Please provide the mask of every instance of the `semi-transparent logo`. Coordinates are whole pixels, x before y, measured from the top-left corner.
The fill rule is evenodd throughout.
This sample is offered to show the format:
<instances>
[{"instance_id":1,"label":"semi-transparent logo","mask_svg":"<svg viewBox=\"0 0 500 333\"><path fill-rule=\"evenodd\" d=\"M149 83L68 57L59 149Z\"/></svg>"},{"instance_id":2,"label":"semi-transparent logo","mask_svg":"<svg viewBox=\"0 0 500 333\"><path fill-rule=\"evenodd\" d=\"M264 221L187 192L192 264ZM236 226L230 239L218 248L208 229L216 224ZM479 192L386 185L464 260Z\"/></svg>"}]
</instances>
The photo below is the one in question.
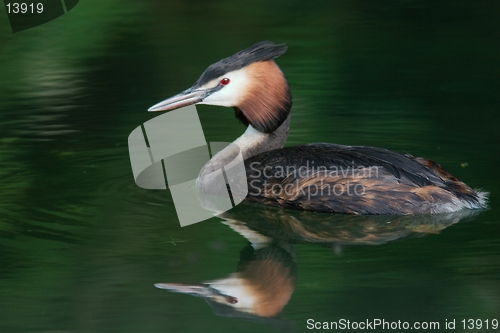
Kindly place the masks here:
<instances>
[{"instance_id":1,"label":"semi-transparent logo","mask_svg":"<svg viewBox=\"0 0 500 333\"><path fill-rule=\"evenodd\" d=\"M195 105L191 105L171 112L165 113L146 122L132 131L128 139L130 158L135 182L140 188L163 190L167 189L167 183L172 196L180 224L184 226L203 221L230 209L244 200L248 192L246 176L243 157L238 146L233 143L213 142L207 145ZM207 169L200 176L200 171L211 158L210 151L214 156L224 148L226 155L234 158L224 160L222 164L218 163Z\"/></svg>"},{"instance_id":2,"label":"semi-transparent logo","mask_svg":"<svg viewBox=\"0 0 500 333\"><path fill-rule=\"evenodd\" d=\"M20 0L16 1L4 0L4 3L11 27L14 33L34 27L48 22L58 17L63 15L72 9L78 4L79 0L44 0L26 1Z\"/></svg>"}]
</instances>

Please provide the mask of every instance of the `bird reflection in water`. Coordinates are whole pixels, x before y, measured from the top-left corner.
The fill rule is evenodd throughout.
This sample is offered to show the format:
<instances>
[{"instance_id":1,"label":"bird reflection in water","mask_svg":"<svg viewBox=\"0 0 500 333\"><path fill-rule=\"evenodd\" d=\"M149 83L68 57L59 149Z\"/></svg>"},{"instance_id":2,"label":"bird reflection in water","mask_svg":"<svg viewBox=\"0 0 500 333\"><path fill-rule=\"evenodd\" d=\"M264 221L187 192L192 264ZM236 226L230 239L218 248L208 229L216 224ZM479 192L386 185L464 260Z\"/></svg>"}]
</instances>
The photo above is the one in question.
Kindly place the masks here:
<instances>
[{"instance_id":1,"label":"bird reflection in water","mask_svg":"<svg viewBox=\"0 0 500 333\"><path fill-rule=\"evenodd\" d=\"M154 284L158 288L200 297L206 300L217 315L250 319L268 324L280 329L288 329L291 323L277 317L290 299L294 291L297 277L297 267L293 244L304 243L314 243L334 248L337 253L343 245L379 245L403 238L423 236L427 234L437 234L442 230L460 221L467 221L477 214L477 211L467 210L452 213L427 215L388 216L378 215L329 215L306 212L285 211L272 207L267 207L257 210L249 204L243 204L236 209L219 215L225 224L248 240L249 244L242 249L236 272L222 278L198 284L164 283Z\"/></svg>"}]
</instances>

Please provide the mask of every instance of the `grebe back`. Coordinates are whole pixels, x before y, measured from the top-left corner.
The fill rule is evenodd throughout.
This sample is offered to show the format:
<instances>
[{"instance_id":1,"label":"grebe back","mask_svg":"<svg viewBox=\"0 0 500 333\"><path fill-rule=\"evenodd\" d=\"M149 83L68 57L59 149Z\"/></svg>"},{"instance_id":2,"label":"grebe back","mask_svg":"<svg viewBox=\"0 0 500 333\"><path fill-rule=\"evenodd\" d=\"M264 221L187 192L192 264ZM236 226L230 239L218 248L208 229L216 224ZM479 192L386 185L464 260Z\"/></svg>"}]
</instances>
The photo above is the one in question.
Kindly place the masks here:
<instances>
[{"instance_id":1,"label":"grebe back","mask_svg":"<svg viewBox=\"0 0 500 333\"><path fill-rule=\"evenodd\" d=\"M428 159L401 154L380 148L319 143L283 148L289 131L292 101L289 85L274 59L283 54L287 48L284 44L276 44L269 42L261 42L209 66L192 87L151 107L148 111L167 111L193 104L202 104L233 107L236 116L248 129L234 142L240 149L243 155L248 183L248 192L247 200L289 208L313 211L355 214L420 214L453 212L463 209L478 209L486 207L488 193L475 190L446 171L438 164ZM215 155L201 170L197 185L202 191L209 192L211 185L208 177L202 177L232 160L237 152L228 147Z\"/></svg>"}]
</instances>

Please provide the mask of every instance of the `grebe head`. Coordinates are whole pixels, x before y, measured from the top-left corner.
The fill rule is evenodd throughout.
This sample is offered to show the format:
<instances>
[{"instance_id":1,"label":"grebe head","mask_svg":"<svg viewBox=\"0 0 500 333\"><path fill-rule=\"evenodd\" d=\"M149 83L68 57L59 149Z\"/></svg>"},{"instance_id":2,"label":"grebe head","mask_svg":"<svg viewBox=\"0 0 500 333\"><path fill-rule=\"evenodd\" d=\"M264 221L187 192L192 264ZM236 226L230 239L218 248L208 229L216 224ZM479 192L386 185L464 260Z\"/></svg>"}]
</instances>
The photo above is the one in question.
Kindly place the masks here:
<instances>
[{"instance_id":1,"label":"grebe head","mask_svg":"<svg viewBox=\"0 0 500 333\"><path fill-rule=\"evenodd\" d=\"M275 44L267 41L258 43L227 58L221 60L209 66L192 87L151 107L147 111L167 111L193 104L203 104L230 107L234 108L236 117L246 125L250 125L259 131L265 133L272 133L287 119L291 106L291 96L289 87L283 74L273 59L283 54L287 48L285 44Z\"/></svg>"},{"instance_id":2,"label":"grebe head","mask_svg":"<svg viewBox=\"0 0 500 333\"><path fill-rule=\"evenodd\" d=\"M223 304L241 311L252 313L256 311L256 307L257 297L246 281L233 272L229 277L200 284L156 283L155 285L157 288L204 298L216 303Z\"/></svg>"},{"instance_id":3,"label":"grebe head","mask_svg":"<svg viewBox=\"0 0 500 333\"><path fill-rule=\"evenodd\" d=\"M261 317L273 317L280 313L293 294L295 287L297 271L293 247L289 245L282 247L275 244L266 244L256 249L250 243L241 251L237 271L222 278L197 284L162 283L154 284L158 288L179 293L200 297L206 300L214 309L231 308L237 312L251 314Z\"/></svg>"}]
</instances>

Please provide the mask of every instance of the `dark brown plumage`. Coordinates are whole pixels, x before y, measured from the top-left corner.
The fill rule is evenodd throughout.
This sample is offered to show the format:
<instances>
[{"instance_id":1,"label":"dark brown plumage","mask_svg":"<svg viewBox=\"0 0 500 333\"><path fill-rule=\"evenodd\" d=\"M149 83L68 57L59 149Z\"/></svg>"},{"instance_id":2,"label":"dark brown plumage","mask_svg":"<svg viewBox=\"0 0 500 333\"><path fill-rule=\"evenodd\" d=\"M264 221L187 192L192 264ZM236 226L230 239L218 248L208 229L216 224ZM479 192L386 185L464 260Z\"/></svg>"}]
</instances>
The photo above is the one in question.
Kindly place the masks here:
<instances>
[{"instance_id":1,"label":"dark brown plumage","mask_svg":"<svg viewBox=\"0 0 500 333\"><path fill-rule=\"evenodd\" d=\"M412 214L441 213L455 211L465 208L484 208L484 193L475 191L443 169L438 164L427 159L404 155L380 148L357 146L347 146L322 143L296 146L266 152L245 160L249 190L248 200L289 208L302 210L354 214Z\"/></svg>"}]
</instances>

